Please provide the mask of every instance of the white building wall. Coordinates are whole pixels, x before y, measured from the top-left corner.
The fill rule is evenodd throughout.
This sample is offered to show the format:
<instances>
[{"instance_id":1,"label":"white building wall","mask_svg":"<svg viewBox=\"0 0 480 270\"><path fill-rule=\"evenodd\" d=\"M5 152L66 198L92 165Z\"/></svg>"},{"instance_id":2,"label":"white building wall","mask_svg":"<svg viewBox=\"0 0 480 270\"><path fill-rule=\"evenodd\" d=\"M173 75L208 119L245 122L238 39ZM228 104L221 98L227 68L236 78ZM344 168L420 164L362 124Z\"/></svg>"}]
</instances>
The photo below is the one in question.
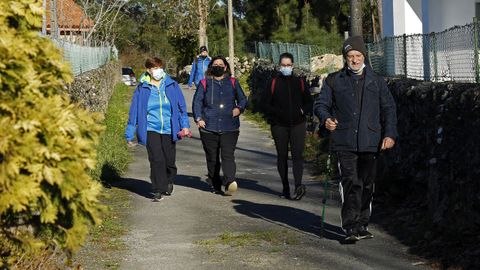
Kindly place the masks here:
<instances>
[{"instance_id":1,"label":"white building wall","mask_svg":"<svg viewBox=\"0 0 480 270\"><path fill-rule=\"evenodd\" d=\"M419 34L423 33L422 14L422 0L404 0L404 5L405 27L403 32L397 34L408 34L406 35L415 34Z\"/></svg>"},{"instance_id":2,"label":"white building wall","mask_svg":"<svg viewBox=\"0 0 480 270\"><path fill-rule=\"evenodd\" d=\"M429 28L427 33L432 32L440 32L447 29L457 25L461 26L472 22L473 18L475 15L475 3L480 1L478 0L428 0L429 10Z\"/></svg>"}]
</instances>

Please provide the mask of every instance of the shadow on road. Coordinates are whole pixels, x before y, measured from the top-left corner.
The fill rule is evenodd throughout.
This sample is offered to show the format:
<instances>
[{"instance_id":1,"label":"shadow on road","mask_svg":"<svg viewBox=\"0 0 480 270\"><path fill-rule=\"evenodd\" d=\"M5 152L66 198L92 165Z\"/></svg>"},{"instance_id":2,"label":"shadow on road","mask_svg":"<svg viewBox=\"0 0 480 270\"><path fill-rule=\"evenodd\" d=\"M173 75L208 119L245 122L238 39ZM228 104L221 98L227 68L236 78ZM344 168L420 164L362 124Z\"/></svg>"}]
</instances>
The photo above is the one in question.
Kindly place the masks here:
<instances>
[{"instance_id":1,"label":"shadow on road","mask_svg":"<svg viewBox=\"0 0 480 270\"><path fill-rule=\"evenodd\" d=\"M242 178L237 178L237 182L239 186L240 189L246 189L254 191L273 195L278 196L282 194L280 191L276 191L264 186L257 183L260 181Z\"/></svg>"},{"instance_id":2,"label":"shadow on road","mask_svg":"<svg viewBox=\"0 0 480 270\"><path fill-rule=\"evenodd\" d=\"M254 218L258 218L278 225L293 228L299 231L322 237L321 232L321 216L312 213L304 210L287 206L267 204L256 203L244 200L231 200L235 204L234 209L239 213ZM341 228L327 223L324 223L324 229L323 238L336 241L343 244L344 234Z\"/></svg>"},{"instance_id":3,"label":"shadow on road","mask_svg":"<svg viewBox=\"0 0 480 270\"><path fill-rule=\"evenodd\" d=\"M174 184L177 185L187 187L204 191L206 191L210 192L210 189L209 184L204 181L202 181L200 177L196 176L178 175L177 174Z\"/></svg>"},{"instance_id":4,"label":"shadow on road","mask_svg":"<svg viewBox=\"0 0 480 270\"><path fill-rule=\"evenodd\" d=\"M113 187L118 187L116 188L124 189L141 196L150 199L154 198L153 197L151 183L143 180L128 178L121 178L120 180L115 182L111 183Z\"/></svg>"},{"instance_id":5,"label":"shadow on road","mask_svg":"<svg viewBox=\"0 0 480 270\"><path fill-rule=\"evenodd\" d=\"M117 187L118 188L127 190L138 195L149 199L153 198L152 190L152 186L150 182L143 180L128 178L121 178L120 180L115 182L111 183L113 187ZM206 191L210 191L208 184L204 182L200 181L199 177L188 176L184 175L177 175L174 184L189 187Z\"/></svg>"}]
</instances>

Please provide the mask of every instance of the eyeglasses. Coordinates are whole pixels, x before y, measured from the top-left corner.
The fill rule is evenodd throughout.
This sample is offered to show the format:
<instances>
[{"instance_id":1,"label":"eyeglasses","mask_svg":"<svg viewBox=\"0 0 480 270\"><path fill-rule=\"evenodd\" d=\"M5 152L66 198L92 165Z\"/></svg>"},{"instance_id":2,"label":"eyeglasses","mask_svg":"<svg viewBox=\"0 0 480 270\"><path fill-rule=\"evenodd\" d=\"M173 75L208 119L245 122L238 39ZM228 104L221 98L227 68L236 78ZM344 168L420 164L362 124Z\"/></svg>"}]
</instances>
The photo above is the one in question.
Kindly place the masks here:
<instances>
[{"instance_id":1,"label":"eyeglasses","mask_svg":"<svg viewBox=\"0 0 480 270\"><path fill-rule=\"evenodd\" d=\"M291 67L294 65L292 64L280 64L281 67Z\"/></svg>"}]
</instances>

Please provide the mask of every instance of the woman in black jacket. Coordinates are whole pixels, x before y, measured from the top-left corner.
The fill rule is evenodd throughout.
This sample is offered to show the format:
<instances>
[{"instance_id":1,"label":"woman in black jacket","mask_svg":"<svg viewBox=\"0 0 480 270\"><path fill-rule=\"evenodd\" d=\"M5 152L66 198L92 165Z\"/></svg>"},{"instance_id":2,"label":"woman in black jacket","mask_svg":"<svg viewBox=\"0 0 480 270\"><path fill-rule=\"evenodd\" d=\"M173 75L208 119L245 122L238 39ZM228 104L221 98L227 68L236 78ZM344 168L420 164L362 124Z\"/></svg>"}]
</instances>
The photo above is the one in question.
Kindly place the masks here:
<instances>
[{"instance_id":1,"label":"woman in black jacket","mask_svg":"<svg viewBox=\"0 0 480 270\"><path fill-rule=\"evenodd\" d=\"M194 96L193 107L194 120L199 128L203 147L205 151L206 157L209 180L215 193L222 193L221 186L224 185L225 189L225 195L232 195L237 189L237 184L235 180L236 167L234 154L239 134L239 127L240 125L239 116L245 109L247 105L247 99L238 81L231 77L228 62L224 57L218 56L213 58L208 67L207 72L207 77L200 82ZM224 178L220 178L220 168L222 168Z\"/></svg>"},{"instance_id":2,"label":"woman in black jacket","mask_svg":"<svg viewBox=\"0 0 480 270\"><path fill-rule=\"evenodd\" d=\"M293 61L293 55L289 53L283 53L280 57L279 61L280 67L280 74L268 84L269 88L264 90L262 98L262 106L271 126L271 130L275 143L277 154L277 167L283 186L282 198L290 199L290 188L288 178L288 166L287 162L289 145L290 146L293 164L293 174L295 182L295 191L293 199L299 200L305 195L306 191L305 187L302 183L303 171L303 153L305 144L306 126L306 119L305 115L312 112L313 101L310 92L305 86L305 79L292 75Z\"/></svg>"}]
</instances>

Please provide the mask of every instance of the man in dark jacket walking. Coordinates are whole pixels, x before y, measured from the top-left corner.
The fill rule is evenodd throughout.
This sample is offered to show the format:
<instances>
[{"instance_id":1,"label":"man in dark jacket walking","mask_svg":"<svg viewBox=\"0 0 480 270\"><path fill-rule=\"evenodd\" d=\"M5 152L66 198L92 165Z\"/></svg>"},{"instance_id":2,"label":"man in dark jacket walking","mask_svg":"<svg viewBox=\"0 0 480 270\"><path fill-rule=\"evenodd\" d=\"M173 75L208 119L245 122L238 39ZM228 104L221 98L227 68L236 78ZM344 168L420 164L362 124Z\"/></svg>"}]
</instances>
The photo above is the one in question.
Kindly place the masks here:
<instances>
[{"instance_id":1,"label":"man in dark jacket walking","mask_svg":"<svg viewBox=\"0 0 480 270\"><path fill-rule=\"evenodd\" d=\"M288 166L287 162L289 145L291 150L293 165L293 173L295 184L295 191L293 199L299 200L306 194L306 187L302 184L303 170L303 154L305 142L306 128L306 119L305 115L311 113L312 109L313 101L309 91L305 86L305 82L303 78L292 75L293 61L294 63L293 55L289 53L283 53L280 57L279 61L280 67L280 75L274 78L268 85L268 89L265 89L262 98L262 105L271 126L271 130L275 143L277 154L277 167L283 186L282 198L290 199L290 190L288 178Z\"/></svg>"},{"instance_id":2,"label":"man in dark jacket walking","mask_svg":"<svg viewBox=\"0 0 480 270\"><path fill-rule=\"evenodd\" d=\"M314 113L331 133L332 139L332 150L336 152L338 157L341 180L340 189L342 200L342 208L341 212L342 226L346 233L346 241L353 242L374 237L367 229L370 217L376 173L377 155L380 150L385 150L393 147L397 136L397 129L396 108L394 100L383 78L377 75L369 65L365 65L366 49L362 37L354 36L345 41L343 47L343 55L347 64L343 69L328 76L314 105Z\"/></svg>"}]
</instances>

